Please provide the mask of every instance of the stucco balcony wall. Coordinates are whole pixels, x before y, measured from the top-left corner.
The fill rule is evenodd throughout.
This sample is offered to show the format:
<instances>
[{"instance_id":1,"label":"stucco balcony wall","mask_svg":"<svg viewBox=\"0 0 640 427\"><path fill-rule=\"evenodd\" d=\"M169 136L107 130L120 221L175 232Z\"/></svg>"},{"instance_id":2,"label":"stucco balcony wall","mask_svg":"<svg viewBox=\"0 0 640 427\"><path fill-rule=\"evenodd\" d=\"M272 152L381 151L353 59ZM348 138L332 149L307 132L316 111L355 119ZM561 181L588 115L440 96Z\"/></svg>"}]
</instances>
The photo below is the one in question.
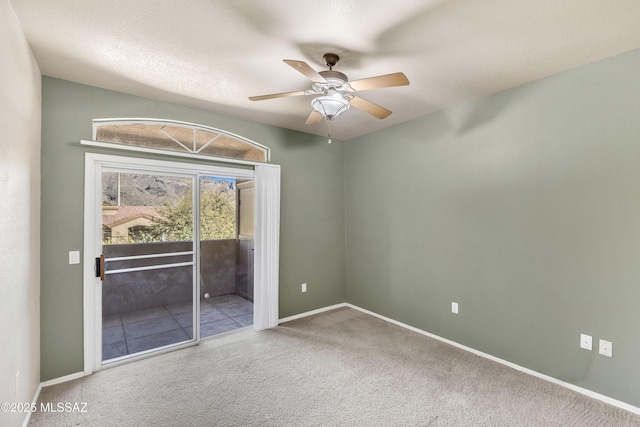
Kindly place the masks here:
<instances>
[{"instance_id":1,"label":"stucco balcony wall","mask_svg":"<svg viewBox=\"0 0 640 427\"><path fill-rule=\"evenodd\" d=\"M104 315L109 315L141 310L165 305L192 301L193 297L193 266L183 266L160 269L108 274L103 284L102 302ZM200 297L207 293L212 297L237 293L237 255L239 242L234 239L228 240L213 240L201 242L201 276ZM192 251L192 242L162 242L119 245L103 245L103 252L107 258ZM144 266L186 262L191 261L191 255L183 255L137 260L107 262L106 271Z\"/></svg>"}]
</instances>

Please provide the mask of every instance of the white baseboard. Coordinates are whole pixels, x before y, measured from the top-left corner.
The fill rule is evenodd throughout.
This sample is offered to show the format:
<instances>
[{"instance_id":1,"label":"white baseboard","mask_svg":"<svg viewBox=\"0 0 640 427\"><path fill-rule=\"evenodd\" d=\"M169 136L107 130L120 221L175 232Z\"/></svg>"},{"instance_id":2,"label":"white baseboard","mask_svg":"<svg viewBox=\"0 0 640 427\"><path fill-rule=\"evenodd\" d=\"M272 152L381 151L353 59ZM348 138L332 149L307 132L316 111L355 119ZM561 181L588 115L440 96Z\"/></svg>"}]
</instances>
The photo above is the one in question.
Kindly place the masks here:
<instances>
[{"instance_id":1,"label":"white baseboard","mask_svg":"<svg viewBox=\"0 0 640 427\"><path fill-rule=\"evenodd\" d=\"M36 405L40 393L43 385L40 383L37 388L31 403L34 405ZM27 427L30 420L31 412L27 412L27 415L26 415L22 425L23 427Z\"/></svg>"},{"instance_id":2,"label":"white baseboard","mask_svg":"<svg viewBox=\"0 0 640 427\"><path fill-rule=\"evenodd\" d=\"M354 305L347 303L340 305L349 307L396 325L451 345L479 356L507 366L514 369L572 390L592 398L634 413L640 415L640 408L598 393L532 370L496 357L447 339L400 322Z\"/></svg>"},{"instance_id":3,"label":"white baseboard","mask_svg":"<svg viewBox=\"0 0 640 427\"><path fill-rule=\"evenodd\" d=\"M278 324L281 324L290 321L306 317L324 312L329 311L340 308L350 306L346 303L342 303L330 306L306 312L291 316L285 318L279 319Z\"/></svg>"},{"instance_id":4,"label":"white baseboard","mask_svg":"<svg viewBox=\"0 0 640 427\"><path fill-rule=\"evenodd\" d=\"M80 372L72 374L42 382L40 386L45 387L53 385L70 381L83 377L86 375L84 372Z\"/></svg>"},{"instance_id":5,"label":"white baseboard","mask_svg":"<svg viewBox=\"0 0 640 427\"><path fill-rule=\"evenodd\" d=\"M36 404L40 393L43 387L49 386L62 383L80 378L86 375L83 371L78 373L72 374L50 380L46 381L40 383L36 391L32 401L34 405ZM28 412L23 422L23 427L27 427L32 412Z\"/></svg>"}]
</instances>

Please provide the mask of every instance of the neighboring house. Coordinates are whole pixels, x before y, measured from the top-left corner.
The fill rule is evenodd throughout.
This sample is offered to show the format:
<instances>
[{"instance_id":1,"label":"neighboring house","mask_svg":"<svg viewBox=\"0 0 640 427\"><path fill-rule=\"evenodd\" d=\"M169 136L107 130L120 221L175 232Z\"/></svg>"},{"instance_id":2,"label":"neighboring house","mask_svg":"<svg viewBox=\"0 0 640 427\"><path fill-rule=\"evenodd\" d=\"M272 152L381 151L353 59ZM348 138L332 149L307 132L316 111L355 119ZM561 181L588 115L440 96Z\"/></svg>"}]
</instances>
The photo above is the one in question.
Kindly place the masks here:
<instances>
[{"instance_id":1,"label":"neighboring house","mask_svg":"<svg viewBox=\"0 0 640 427\"><path fill-rule=\"evenodd\" d=\"M132 237L138 236L142 233L146 231L156 218L160 217L155 207L145 206L102 206L102 236L103 242L112 244L125 243Z\"/></svg>"}]
</instances>

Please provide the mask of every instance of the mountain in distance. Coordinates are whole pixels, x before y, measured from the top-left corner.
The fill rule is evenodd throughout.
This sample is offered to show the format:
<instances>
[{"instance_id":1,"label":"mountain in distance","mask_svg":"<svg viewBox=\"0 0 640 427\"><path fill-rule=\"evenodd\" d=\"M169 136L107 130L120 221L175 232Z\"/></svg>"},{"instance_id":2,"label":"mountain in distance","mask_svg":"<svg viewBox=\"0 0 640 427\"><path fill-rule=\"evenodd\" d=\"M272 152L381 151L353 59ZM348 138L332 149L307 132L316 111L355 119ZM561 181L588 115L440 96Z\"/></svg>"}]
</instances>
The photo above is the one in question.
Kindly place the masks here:
<instances>
[{"instance_id":1,"label":"mountain in distance","mask_svg":"<svg viewBox=\"0 0 640 427\"><path fill-rule=\"evenodd\" d=\"M161 206L167 204L172 204L192 191L192 182L191 178L163 175L157 175L111 172L103 172L102 177L103 192L102 197L102 204L108 206L115 206L119 204L123 206ZM200 187L202 193L210 191L225 192L231 192L235 193L236 187L235 179L212 177L205 176L200 178ZM118 176L120 180L120 200L118 204Z\"/></svg>"}]
</instances>

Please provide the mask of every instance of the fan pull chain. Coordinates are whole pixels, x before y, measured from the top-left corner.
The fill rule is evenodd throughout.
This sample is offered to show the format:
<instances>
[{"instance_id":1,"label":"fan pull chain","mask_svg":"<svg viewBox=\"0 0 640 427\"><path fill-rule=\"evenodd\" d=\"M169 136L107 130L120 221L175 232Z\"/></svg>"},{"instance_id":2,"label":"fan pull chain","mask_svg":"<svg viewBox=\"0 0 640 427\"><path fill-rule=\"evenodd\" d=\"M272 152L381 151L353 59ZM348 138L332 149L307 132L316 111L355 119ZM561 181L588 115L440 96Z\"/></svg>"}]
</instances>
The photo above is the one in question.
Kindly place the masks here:
<instances>
[{"instance_id":1,"label":"fan pull chain","mask_svg":"<svg viewBox=\"0 0 640 427\"><path fill-rule=\"evenodd\" d=\"M331 120L328 120L329 124L328 139L328 144L331 144L332 143L331 136Z\"/></svg>"}]
</instances>

